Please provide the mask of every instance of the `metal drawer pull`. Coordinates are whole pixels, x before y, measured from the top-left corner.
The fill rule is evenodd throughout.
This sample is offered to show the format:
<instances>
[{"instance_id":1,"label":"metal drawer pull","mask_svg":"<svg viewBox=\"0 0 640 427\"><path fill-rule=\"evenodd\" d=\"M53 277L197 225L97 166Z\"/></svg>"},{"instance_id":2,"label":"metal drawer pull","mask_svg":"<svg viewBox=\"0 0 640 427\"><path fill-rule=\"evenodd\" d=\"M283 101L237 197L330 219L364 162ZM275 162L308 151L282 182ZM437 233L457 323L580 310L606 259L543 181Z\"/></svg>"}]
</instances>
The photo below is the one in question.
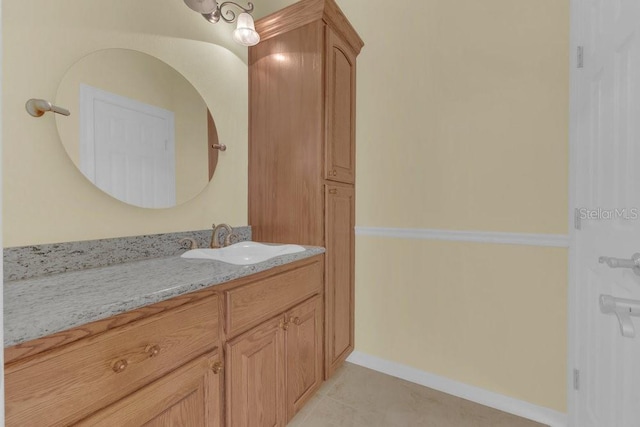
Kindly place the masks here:
<instances>
[{"instance_id":1,"label":"metal drawer pull","mask_svg":"<svg viewBox=\"0 0 640 427\"><path fill-rule=\"evenodd\" d=\"M301 321L299 317L295 317L290 320L290 321L296 325L297 325L297 326L301 324Z\"/></svg>"},{"instance_id":2,"label":"metal drawer pull","mask_svg":"<svg viewBox=\"0 0 640 427\"><path fill-rule=\"evenodd\" d=\"M634 338L636 335L634 325L630 317L640 317L640 300L634 300L617 298L610 295L600 295L600 307L603 314L614 314L617 316L620 326L621 333L623 337Z\"/></svg>"},{"instance_id":3,"label":"metal drawer pull","mask_svg":"<svg viewBox=\"0 0 640 427\"><path fill-rule=\"evenodd\" d=\"M122 360L118 360L112 364L112 369L115 373L119 373L123 372L126 369L128 365L128 361L125 359L120 359Z\"/></svg>"},{"instance_id":4,"label":"metal drawer pull","mask_svg":"<svg viewBox=\"0 0 640 427\"><path fill-rule=\"evenodd\" d=\"M599 263L603 264L607 264L611 268L628 268L633 270L635 274L640 276L640 253L635 253L631 259L622 259L603 256L599 257Z\"/></svg>"},{"instance_id":5,"label":"metal drawer pull","mask_svg":"<svg viewBox=\"0 0 640 427\"><path fill-rule=\"evenodd\" d=\"M159 355L161 349L160 346L156 345L148 345L145 350L145 351L148 355L150 358L155 357Z\"/></svg>"},{"instance_id":6,"label":"metal drawer pull","mask_svg":"<svg viewBox=\"0 0 640 427\"><path fill-rule=\"evenodd\" d=\"M331 194L337 194L338 190L336 189L330 189L329 192Z\"/></svg>"}]
</instances>

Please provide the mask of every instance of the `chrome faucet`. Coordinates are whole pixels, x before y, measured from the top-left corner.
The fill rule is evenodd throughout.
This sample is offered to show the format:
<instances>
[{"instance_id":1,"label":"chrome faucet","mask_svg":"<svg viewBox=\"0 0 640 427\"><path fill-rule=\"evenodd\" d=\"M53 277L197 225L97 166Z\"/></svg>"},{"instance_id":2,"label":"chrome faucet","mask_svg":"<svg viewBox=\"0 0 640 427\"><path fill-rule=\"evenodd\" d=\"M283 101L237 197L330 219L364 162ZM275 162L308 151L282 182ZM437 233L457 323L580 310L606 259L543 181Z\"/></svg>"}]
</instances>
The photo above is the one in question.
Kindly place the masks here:
<instances>
[{"instance_id":1,"label":"chrome faucet","mask_svg":"<svg viewBox=\"0 0 640 427\"><path fill-rule=\"evenodd\" d=\"M231 245L231 239L238 236L233 232L232 227L226 224L220 224L218 225L212 224L213 229L210 246L212 248L219 248ZM221 246L218 237L218 232L222 229L226 229L227 234L222 245Z\"/></svg>"}]
</instances>

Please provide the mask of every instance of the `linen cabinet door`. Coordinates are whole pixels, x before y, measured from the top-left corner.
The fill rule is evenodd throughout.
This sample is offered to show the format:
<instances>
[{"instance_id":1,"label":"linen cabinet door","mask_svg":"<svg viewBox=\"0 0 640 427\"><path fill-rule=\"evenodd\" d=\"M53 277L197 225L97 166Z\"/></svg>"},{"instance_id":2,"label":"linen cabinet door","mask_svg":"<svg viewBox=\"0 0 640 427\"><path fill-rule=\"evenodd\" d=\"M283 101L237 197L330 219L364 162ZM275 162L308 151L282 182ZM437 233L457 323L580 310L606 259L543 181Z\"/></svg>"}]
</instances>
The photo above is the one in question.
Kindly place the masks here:
<instances>
[{"instance_id":1,"label":"linen cabinet door","mask_svg":"<svg viewBox=\"0 0 640 427\"><path fill-rule=\"evenodd\" d=\"M317 296L297 306L287 313L288 325L286 336L287 380L287 419L290 420L311 397L323 382L323 311L322 296Z\"/></svg>"},{"instance_id":2,"label":"linen cabinet door","mask_svg":"<svg viewBox=\"0 0 640 427\"><path fill-rule=\"evenodd\" d=\"M226 344L226 361L227 365L226 382L226 391L227 425L234 427L265 427L286 426L285 403L285 354L284 341L285 328L284 315L266 322L240 336Z\"/></svg>"},{"instance_id":3,"label":"linen cabinet door","mask_svg":"<svg viewBox=\"0 0 640 427\"><path fill-rule=\"evenodd\" d=\"M119 426L140 426L153 427L186 426L221 427L222 423L221 362L220 355L216 352L196 359L162 378L81 421L76 426L102 426L106 427Z\"/></svg>"},{"instance_id":4,"label":"linen cabinet door","mask_svg":"<svg viewBox=\"0 0 640 427\"><path fill-rule=\"evenodd\" d=\"M325 185L325 244L326 248L325 299L325 378L329 378L354 349L354 303L355 293L354 284L355 230L355 192L353 186Z\"/></svg>"},{"instance_id":5,"label":"linen cabinet door","mask_svg":"<svg viewBox=\"0 0 640 427\"><path fill-rule=\"evenodd\" d=\"M326 91L325 110L326 122L325 165L325 179L351 184L355 183L355 119L356 57L348 45L330 29L326 29Z\"/></svg>"}]
</instances>

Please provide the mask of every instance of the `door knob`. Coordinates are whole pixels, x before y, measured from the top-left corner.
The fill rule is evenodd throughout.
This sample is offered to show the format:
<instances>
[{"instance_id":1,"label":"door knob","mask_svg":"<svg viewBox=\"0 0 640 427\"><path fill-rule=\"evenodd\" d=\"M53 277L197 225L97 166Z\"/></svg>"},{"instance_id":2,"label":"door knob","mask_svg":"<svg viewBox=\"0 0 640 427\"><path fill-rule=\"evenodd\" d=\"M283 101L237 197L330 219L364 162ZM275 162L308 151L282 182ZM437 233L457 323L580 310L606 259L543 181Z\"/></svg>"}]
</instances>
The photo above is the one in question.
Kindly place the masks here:
<instances>
[{"instance_id":1,"label":"door knob","mask_svg":"<svg viewBox=\"0 0 640 427\"><path fill-rule=\"evenodd\" d=\"M128 366L128 361L125 359L121 359L116 361L112 364L112 370L116 373L120 373L124 371Z\"/></svg>"},{"instance_id":2,"label":"door knob","mask_svg":"<svg viewBox=\"0 0 640 427\"><path fill-rule=\"evenodd\" d=\"M215 375L216 373L216 375L223 371L224 367L224 365L222 362L218 361L219 362L215 362L211 367L212 370Z\"/></svg>"},{"instance_id":3,"label":"door knob","mask_svg":"<svg viewBox=\"0 0 640 427\"><path fill-rule=\"evenodd\" d=\"M147 352L148 357L155 357L159 355L161 349L160 346L156 345L148 345L145 349L146 354Z\"/></svg>"},{"instance_id":4,"label":"door knob","mask_svg":"<svg viewBox=\"0 0 640 427\"><path fill-rule=\"evenodd\" d=\"M599 263L603 264L607 264L611 268L628 268L633 270L636 275L640 276L640 253L636 253L629 259L622 259L610 257L602 256L599 259Z\"/></svg>"}]
</instances>

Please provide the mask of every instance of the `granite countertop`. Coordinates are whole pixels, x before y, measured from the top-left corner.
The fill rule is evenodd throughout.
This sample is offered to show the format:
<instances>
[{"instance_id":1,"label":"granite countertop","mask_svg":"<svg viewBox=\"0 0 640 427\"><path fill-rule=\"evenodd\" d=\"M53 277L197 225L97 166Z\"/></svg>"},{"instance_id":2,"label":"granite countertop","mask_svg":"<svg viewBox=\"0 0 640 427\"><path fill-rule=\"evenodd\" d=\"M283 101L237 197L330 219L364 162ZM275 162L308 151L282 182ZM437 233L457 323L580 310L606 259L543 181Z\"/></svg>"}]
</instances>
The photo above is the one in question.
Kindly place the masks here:
<instances>
[{"instance_id":1,"label":"granite countertop","mask_svg":"<svg viewBox=\"0 0 640 427\"><path fill-rule=\"evenodd\" d=\"M4 283L4 346L7 347L106 318L188 293L223 283L323 253L325 248L315 247L306 247L304 252L281 256L254 265L239 266L216 261L188 259L171 256L130 262L114 265Z\"/></svg>"}]
</instances>

